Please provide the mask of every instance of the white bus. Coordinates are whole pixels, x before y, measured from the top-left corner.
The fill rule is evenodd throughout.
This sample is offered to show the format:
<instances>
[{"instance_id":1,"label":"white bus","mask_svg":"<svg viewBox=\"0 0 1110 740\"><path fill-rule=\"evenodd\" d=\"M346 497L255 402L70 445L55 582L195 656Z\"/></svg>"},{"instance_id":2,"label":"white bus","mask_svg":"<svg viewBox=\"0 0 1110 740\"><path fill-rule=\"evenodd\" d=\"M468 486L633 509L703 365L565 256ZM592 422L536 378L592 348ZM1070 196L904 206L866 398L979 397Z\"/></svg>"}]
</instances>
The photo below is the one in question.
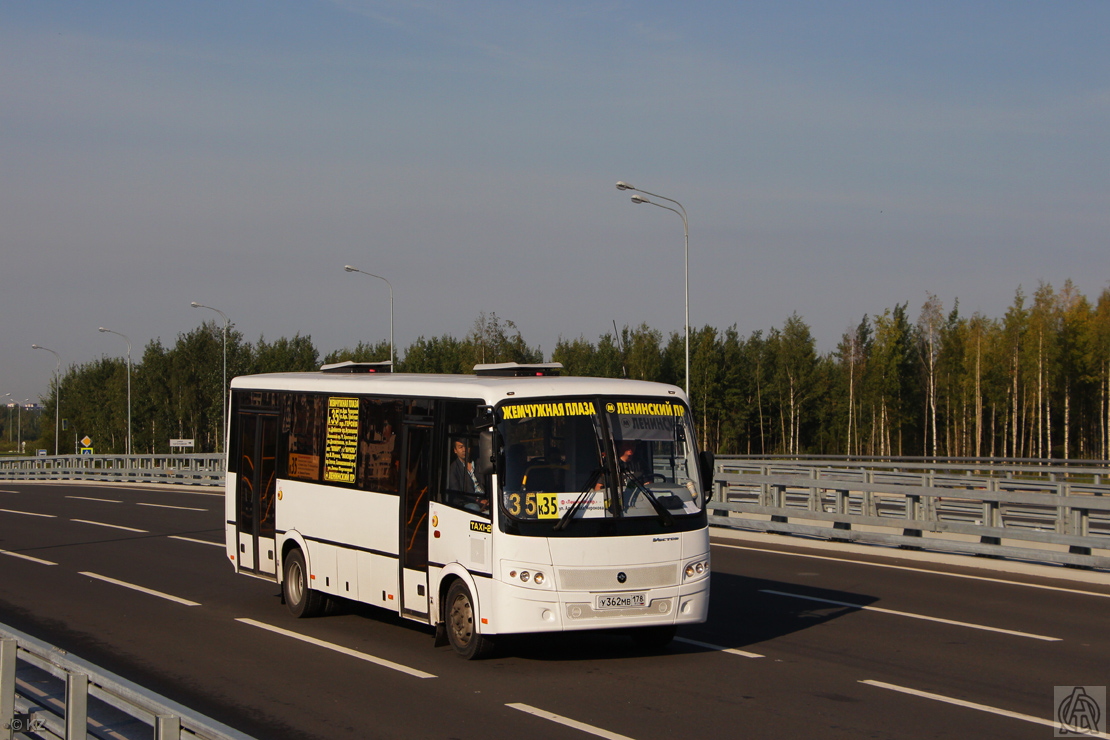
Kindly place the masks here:
<instances>
[{"instance_id":1,"label":"white bus","mask_svg":"<svg viewBox=\"0 0 1110 740\"><path fill-rule=\"evenodd\" d=\"M465 659L487 654L496 635L608 628L626 630L642 645L663 646L672 639L677 625L706 621L709 594L709 542L705 504L713 456L698 452L687 399L678 387L641 381L558 376L559 365L478 365L473 375L391 374L388 364L342 363L313 372L240 376L231 383L226 509L226 551L237 572L280 582L286 606L298 617L317 616L335 596L385 608L436 628L436 645L448 642Z\"/></svg>"}]
</instances>

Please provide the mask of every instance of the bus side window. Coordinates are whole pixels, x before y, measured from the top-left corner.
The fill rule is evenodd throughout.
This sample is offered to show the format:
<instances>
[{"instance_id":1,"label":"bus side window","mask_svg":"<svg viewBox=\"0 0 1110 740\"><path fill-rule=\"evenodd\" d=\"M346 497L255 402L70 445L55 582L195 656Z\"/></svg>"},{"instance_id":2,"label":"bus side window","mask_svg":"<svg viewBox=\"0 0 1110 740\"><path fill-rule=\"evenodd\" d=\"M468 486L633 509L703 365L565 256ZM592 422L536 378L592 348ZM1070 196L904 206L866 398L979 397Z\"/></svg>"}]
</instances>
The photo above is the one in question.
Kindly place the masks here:
<instances>
[{"instance_id":1,"label":"bus side window","mask_svg":"<svg viewBox=\"0 0 1110 740\"><path fill-rule=\"evenodd\" d=\"M322 448L326 417L326 401L323 395L305 393L295 393L287 397L282 428L287 431L286 456L282 461L281 471L285 473L286 477L304 480L319 481L321 477Z\"/></svg>"},{"instance_id":2,"label":"bus side window","mask_svg":"<svg viewBox=\"0 0 1110 740\"><path fill-rule=\"evenodd\" d=\"M478 406L477 402L448 402L446 410L446 463L443 468L446 479L441 500L446 505L489 517L489 480L479 475L476 464L478 445L478 433L470 426L477 413Z\"/></svg>"},{"instance_id":3,"label":"bus side window","mask_svg":"<svg viewBox=\"0 0 1110 740\"><path fill-rule=\"evenodd\" d=\"M402 402L396 399L361 398L360 405L362 435L359 444L359 463L357 484L360 489L381 493L398 494L401 446L398 437L402 416Z\"/></svg>"}]
</instances>

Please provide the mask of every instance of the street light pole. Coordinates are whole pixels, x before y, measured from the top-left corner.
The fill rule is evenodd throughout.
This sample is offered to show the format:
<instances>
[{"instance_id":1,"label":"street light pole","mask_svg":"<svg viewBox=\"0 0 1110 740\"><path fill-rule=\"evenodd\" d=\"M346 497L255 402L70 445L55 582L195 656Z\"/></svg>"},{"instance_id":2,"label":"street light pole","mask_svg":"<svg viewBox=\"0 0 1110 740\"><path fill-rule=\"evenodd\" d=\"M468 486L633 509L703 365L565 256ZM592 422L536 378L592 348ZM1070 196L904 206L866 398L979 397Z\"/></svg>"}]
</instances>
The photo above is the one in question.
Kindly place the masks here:
<instances>
[{"instance_id":1,"label":"street light pole","mask_svg":"<svg viewBox=\"0 0 1110 740\"><path fill-rule=\"evenodd\" d=\"M228 411L227 396L227 356L226 352L227 346L227 337L229 322L228 317L221 310L195 302L191 302L191 307L198 308L204 308L215 311L224 319L223 342L223 380L222 384L223 394L223 426L220 433L217 438L217 452L220 452L220 445L224 435L227 433L227 415Z\"/></svg>"},{"instance_id":2,"label":"street light pole","mask_svg":"<svg viewBox=\"0 0 1110 740\"><path fill-rule=\"evenodd\" d=\"M350 265L346 265L343 269L347 272L355 272L359 273L382 280L386 283L389 288L390 296L390 364L393 365L395 356L394 349L394 308L393 289L391 284L386 278L360 270Z\"/></svg>"},{"instance_id":3,"label":"street light pole","mask_svg":"<svg viewBox=\"0 0 1110 740\"><path fill-rule=\"evenodd\" d=\"M689 243L687 214L683 206L676 200L667 197L641 190L624 181L617 181L616 188L623 191L627 190L644 194L631 196L631 201L636 204L647 203L674 212L680 216L683 222L685 246L684 255L685 281L685 319L684 323L685 339L685 389L688 397L690 393L690 345L689 338L690 334L689 315ZM675 204L679 209L656 203L642 196L643 195L659 198Z\"/></svg>"},{"instance_id":4,"label":"street light pole","mask_svg":"<svg viewBox=\"0 0 1110 740\"><path fill-rule=\"evenodd\" d=\"M9 399L8 412L9 416L7 425L9 434L9 444L12 440L10 424L10 403L14 403L14 399L11 393L6 393L5 397Z\"/></svg>"},{"instance_id":5,"label":"street light pole","mask_svg":"<svg viewBox=\"0 0 1110 740\"><path fill-rule=\"evenodd\" d=\"M131 390L131 352L132 346L130 341L124 334L99 326L98 331L104 333L110 333L115 334L124 338L127 345L127 393L128 397L127 404L128 410L127 433L127 448L126 453L129 458L132 453L132 413Z\"/></svg>"},{"instance_id":6,"label":"street light pole","mask_svg":"<svg viewBox=\"0 0 1110 740\"><path fill-rule=\"evenodd\" d=\"M32 349L41 349L49 352L55 356L57 361L55 376L56 392L56 412L55 435L55 449L54 454L57 458L59 448L58 441L59 437L60 415L60 371L61 357L54 351L33 343Z\"/></svg>"}]
</instances>

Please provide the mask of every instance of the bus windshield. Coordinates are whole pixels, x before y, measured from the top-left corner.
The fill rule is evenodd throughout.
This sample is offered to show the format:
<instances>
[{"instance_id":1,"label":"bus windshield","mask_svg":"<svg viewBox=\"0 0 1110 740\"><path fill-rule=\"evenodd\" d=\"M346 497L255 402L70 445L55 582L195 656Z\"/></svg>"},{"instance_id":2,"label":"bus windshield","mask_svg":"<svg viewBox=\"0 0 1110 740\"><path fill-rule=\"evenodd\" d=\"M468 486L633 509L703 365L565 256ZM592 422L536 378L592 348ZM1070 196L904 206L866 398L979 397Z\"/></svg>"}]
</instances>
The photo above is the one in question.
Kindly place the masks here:
<instances>
[{"instance_id":1,"label":"bus windshield","mask_svg":"<svg viewBox=\"0 0 1110 740\"><path fill-rule=\"evenodd\" d=\"M528 531L575 530L577 520L653 519L669 526L676 518L702 513L704 504L690 415L685 405L672 399L594 397L575 399L533 399L505 402L498 408L497 417L504 452L500 497L502 510L511 521L550 525L538 530L529 525Z\"/></svg>"}]
</instances>

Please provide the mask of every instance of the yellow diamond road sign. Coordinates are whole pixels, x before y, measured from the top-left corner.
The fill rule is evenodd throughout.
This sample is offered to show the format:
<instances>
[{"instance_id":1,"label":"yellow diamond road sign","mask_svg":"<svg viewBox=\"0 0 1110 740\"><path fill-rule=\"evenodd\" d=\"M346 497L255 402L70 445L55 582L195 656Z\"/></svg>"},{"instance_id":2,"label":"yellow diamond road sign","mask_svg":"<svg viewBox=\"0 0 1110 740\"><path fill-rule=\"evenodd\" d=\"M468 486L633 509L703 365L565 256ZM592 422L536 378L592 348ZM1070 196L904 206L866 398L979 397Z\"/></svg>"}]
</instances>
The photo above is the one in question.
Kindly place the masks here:
<instances>
[{"instance_id":1,"label":"yellow diamond road sign","mask_svg":"<svg viewBox=\"0 0 1110 740\"><path fill-rule=\"evenodd\" d=\"M92 440L87 436L85 436L81 441L81 442L83 446L87 447L91 446Z\"/></svg>"}]
</instances>

